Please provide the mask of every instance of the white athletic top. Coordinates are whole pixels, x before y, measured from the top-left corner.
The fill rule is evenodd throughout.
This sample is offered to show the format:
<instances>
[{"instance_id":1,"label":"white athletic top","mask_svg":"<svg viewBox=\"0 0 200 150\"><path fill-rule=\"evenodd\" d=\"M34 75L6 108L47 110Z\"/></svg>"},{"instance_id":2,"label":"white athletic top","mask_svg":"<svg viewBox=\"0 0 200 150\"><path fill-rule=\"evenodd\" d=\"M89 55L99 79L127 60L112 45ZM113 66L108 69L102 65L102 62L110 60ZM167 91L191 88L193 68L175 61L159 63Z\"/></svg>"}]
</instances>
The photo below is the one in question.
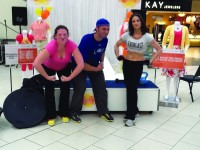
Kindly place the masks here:
<instances>
[{"instance_id":1,"label":"white athletic top","mask_svg":"<svg viewBox=\"0 0 200 150\"><path fill-rule=\"evenodd\" d=\"M140 39L135 39L131 36L130 36L129 32L124 33L121 37L121 39L126 43L127 49L128 51L133 52L144 53L146 50L148 45L152 42L153 38L154 37L152 37L147 33L146 33L143 35L142 36Z\"/></svg>"}]
</instances>

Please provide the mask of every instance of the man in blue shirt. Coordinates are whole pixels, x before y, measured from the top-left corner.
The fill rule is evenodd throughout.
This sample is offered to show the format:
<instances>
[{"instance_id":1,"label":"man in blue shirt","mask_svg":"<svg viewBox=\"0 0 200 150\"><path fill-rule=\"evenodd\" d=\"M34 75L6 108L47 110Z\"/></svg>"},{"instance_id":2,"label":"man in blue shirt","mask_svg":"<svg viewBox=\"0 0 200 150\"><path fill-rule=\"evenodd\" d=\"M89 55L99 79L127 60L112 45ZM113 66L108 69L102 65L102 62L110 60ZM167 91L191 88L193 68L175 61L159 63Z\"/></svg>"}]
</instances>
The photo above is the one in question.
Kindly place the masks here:
<instances>
[{"instance_id":1,"label":"man in blue shirt","mask_svg":"<svg viewBox=\"0 0 200 150\"><path fill-rule=\"evenodd\" d=\"M74 93L72 97L71 107L70 109L71 115L71 119L75 121L80 123L82 121L81 120L78 115L80 114L82 107L83 103L83 99L86 88L86 81L87 77L89 78L91 83L94 95L96 105L98 112L99 115L104 119L109 122L115 121L114 120L112 116L111 116L107 107L107 93L104 75L103 70L103 65L106 47L108 42L107 36L109 32L109 28L110 24L107 20L102 18L97 21L96 24L95 32L93 33L84 35L79 45L79 49L83 57L84 61L84 68L82 72L73 79Z\"/></svg>"}]
</instances>

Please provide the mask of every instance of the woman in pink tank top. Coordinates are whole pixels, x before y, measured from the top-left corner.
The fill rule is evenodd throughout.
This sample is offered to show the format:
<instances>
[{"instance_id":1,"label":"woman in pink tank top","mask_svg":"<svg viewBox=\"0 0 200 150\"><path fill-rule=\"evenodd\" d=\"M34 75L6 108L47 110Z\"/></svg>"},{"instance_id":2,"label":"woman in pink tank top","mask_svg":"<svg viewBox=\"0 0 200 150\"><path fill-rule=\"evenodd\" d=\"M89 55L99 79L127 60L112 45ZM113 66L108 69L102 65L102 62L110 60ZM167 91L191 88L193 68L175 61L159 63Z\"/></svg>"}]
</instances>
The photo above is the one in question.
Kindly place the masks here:
<instances>
[{"instance_id":1,"label":"woman in pink tank top","mask_svg":"<svg viewBox=\"0 0 200 150\"><path fill-rule=\"evenodd\" d=\"M84 66L84 64L82 56L77 46L74 42L69 39L69 33L67 27L63 26L64 25L60 25L56 27L53 38L46 46L44 50L38 55L33 64L34 66L37 70L45 79L45 96L46 112L47 110L46 117L49 126L55 125L56 111L55 98L54 93L54 89L56 77L56 72L57 74L59 79L60 85L60 89L59 110L59 114L62 120L62 122L69 122L69 100L70 86L70 82L74 77L80 73ZM70 63L72 55L73 55L77 65L73 72L71 70Z\"/></svg>"}]
</instances>

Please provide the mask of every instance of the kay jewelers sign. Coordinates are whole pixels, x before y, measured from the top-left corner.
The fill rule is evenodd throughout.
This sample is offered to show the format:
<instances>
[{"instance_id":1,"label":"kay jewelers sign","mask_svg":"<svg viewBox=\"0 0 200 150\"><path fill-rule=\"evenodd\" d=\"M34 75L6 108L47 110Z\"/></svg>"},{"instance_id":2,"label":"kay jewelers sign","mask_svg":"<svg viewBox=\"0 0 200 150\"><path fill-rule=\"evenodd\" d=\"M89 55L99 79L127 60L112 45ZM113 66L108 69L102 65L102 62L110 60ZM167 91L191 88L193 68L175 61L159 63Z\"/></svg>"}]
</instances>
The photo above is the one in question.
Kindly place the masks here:
<instances>
[{"instance_id":1,"label":"kay jewelers sign","mask_svg":"<svg viewBox=\"0 0 200 150\"><path fill-rule=\"evenodd\" d=\"M7 65L24 64L22 63L27 64L33 63L33 62L37 55L37 46L32 44L6 44L5 47L5 64Z\"/></svg>"}]
</instances>

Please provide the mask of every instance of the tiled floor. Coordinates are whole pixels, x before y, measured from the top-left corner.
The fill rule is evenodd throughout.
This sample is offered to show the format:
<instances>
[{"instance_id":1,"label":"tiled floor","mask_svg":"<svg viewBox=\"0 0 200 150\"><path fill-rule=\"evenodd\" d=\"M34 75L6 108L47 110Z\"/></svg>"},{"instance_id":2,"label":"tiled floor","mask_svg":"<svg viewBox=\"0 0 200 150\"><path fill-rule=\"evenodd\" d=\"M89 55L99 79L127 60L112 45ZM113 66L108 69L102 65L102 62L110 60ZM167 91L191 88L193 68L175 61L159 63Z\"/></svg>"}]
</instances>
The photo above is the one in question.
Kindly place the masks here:
<instances>
[{"instance_id":1,"label":"tiled floor","mask_svg":"<svg viewBox=\"0 0 200 150\"><path fill-rule=\"evenodd\" d=\"M125 127L123 121L124 114L117 113L113 114L115 121L111 123L106 122L97 116L96 113L83 114L81 117L82 119L82 123L78 124L71 121L70 123L62 123L59 117L56 120L56 126L50 127L44 123L32 128L24 129L15 129L2 115L0 119L0 150L46 150L77 150L81 149L86 150L200 150L200 94L199 92L200 84L194 84L193 91L195 101L192 104L187 83L181 82L178 95L181 99L178 108L164 107L159 106L159 111L155 112L152 114L142 113L136 122L136 126L130 127ZM0 65L0 106L2 107L5 99L10 92L10 77L9 75L10 71L9 67L5 67L4 65ZM22 80L21 77L20 69L12 65L13 85L13 90L20 88ZM161 70L157 69L156 83L160 90L160 101L163 101L163 97L165 93L165 77L160 75ZM143 69L149 73L149 79L154 81L154 70L145 68ZM198 66L187 66L188 73L194 74ZM171 93L173 90L173 83L171 83L172 88Z\"/></svg>"}]
</instances>

